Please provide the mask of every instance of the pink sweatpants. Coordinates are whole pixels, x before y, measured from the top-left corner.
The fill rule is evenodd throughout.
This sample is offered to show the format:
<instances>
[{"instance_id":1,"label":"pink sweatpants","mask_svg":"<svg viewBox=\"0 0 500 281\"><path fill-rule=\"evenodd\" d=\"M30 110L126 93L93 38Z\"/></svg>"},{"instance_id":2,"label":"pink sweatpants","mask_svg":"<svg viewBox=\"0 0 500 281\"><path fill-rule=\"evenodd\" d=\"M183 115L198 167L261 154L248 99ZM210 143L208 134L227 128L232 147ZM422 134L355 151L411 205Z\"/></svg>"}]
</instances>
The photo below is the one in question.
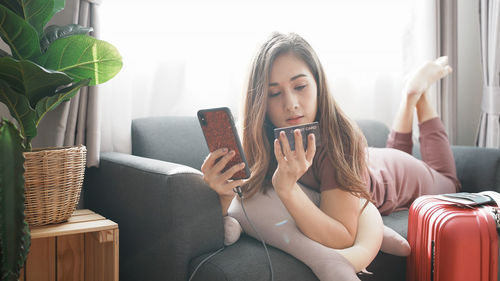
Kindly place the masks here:
<instances>
[{"instance_id":1,"label":"pink sweatpants","mask_svg":"<svg viewBox=\"0 0 500 281\"><path fill-rule=\"evenodd\" d=\"M451 193L460 191L460 184L457 178L454 159L444 127L439 118L434 118L419 124L420 134L419 141L422 160L417 159L411 155L412 147L412 133L402 133L391 131L389 135L385 149L369 148L369 168L371 183L370 188L376 205L382 214L388 214L397 210L408 208L415 199L421 195Z\"/></svg>"}]
</instances>

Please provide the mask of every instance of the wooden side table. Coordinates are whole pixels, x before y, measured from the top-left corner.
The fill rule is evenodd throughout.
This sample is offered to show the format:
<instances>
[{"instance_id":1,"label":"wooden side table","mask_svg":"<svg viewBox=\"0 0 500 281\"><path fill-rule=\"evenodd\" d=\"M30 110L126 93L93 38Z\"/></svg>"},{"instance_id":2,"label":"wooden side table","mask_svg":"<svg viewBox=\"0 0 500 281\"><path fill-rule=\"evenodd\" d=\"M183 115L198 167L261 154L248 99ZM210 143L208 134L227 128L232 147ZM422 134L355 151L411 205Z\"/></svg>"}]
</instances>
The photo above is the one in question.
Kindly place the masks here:
<instances>
[{"instance_id":1,"label":"wooden side table","mask_svg":"<svg viewBox=\"0 0 500 281\"><path fill-rule=\"evenodd\" d=\"M63 223L31 228L31 247L25 266L21 271L21 281L102 281L118 281L119 230L117 224L90 210L83 209L75 211L68 221Z\"/></svg>"}]
</instances>

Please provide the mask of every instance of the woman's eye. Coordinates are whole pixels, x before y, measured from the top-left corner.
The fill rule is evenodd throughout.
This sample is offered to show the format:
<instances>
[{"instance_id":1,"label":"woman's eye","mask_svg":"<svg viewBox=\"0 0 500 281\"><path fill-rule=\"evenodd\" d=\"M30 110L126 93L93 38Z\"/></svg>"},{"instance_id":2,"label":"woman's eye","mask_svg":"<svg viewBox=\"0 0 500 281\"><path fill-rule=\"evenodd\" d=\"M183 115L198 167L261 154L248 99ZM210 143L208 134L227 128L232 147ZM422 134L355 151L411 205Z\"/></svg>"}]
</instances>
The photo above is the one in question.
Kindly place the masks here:
<instances>
[{"instance_id":1,"label":"woman's eye","mask_svg":"<svg viewBox=\"0 0 500 281\"><path fill-rule=\"evenodd\" d=\"M305 88L307 86L305 85L302 85L295 87L296 88L294 89L299 91Z\"/></svg>"},{"instance_id":2,"label":"woman's eye","mask_svg":"<svg viewBox=\"0 0 500 281\"><path fill-rule=\"evenodd\" d=\"M269 96L271 97L275 97L279 95L280 95L281 92L276 92L274 93L270 93Z\"/></svg>"}]
</instances>

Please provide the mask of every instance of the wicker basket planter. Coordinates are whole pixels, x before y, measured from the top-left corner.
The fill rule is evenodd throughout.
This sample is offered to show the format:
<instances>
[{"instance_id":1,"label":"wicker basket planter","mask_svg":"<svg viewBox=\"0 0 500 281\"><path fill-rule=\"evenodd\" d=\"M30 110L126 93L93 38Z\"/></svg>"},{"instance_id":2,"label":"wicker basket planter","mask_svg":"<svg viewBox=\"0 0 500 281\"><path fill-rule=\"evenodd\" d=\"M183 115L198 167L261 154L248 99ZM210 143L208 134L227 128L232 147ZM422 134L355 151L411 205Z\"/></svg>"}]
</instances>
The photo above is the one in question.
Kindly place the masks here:
<instances>
[{"instance_id":1,"label":"wicker basket planter","mask_svg":"<svg viewBox=\"0 0 500 281\"><path fill-rule=\"evenodd\" d=\"M25 204L25 210L26 220L30 226L36 226L64 222L71 216L74 211L79 200L84 174L86 159L86 147L81 145L76 147L66 147L35 149L31 152L25 152L25 195L26 199Z\"/></svg>"}]
</instances>

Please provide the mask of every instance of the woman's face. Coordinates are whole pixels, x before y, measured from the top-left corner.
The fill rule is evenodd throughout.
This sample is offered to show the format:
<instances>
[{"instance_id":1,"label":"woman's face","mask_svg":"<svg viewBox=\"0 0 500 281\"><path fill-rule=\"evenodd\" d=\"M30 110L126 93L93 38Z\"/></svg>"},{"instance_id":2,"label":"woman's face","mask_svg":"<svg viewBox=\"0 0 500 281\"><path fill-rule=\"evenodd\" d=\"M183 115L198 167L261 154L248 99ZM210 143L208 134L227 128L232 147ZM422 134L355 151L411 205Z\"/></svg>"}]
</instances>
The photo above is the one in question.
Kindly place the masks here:
<instances>
[{"instance_id":1,"label":"woman's face","mask_svg":"<svg viewBox=\"0 0 500 281\"><path fill-rule=\"evenodd\" d=\"M267 116L274 126L279 127L284 127L309 123L315 121L317 110L317 85L313 76L306 63L292 53L286 53L276 58L273 64L269 81L269 89L267 105Z\"/></svg>"}]
</instances>

